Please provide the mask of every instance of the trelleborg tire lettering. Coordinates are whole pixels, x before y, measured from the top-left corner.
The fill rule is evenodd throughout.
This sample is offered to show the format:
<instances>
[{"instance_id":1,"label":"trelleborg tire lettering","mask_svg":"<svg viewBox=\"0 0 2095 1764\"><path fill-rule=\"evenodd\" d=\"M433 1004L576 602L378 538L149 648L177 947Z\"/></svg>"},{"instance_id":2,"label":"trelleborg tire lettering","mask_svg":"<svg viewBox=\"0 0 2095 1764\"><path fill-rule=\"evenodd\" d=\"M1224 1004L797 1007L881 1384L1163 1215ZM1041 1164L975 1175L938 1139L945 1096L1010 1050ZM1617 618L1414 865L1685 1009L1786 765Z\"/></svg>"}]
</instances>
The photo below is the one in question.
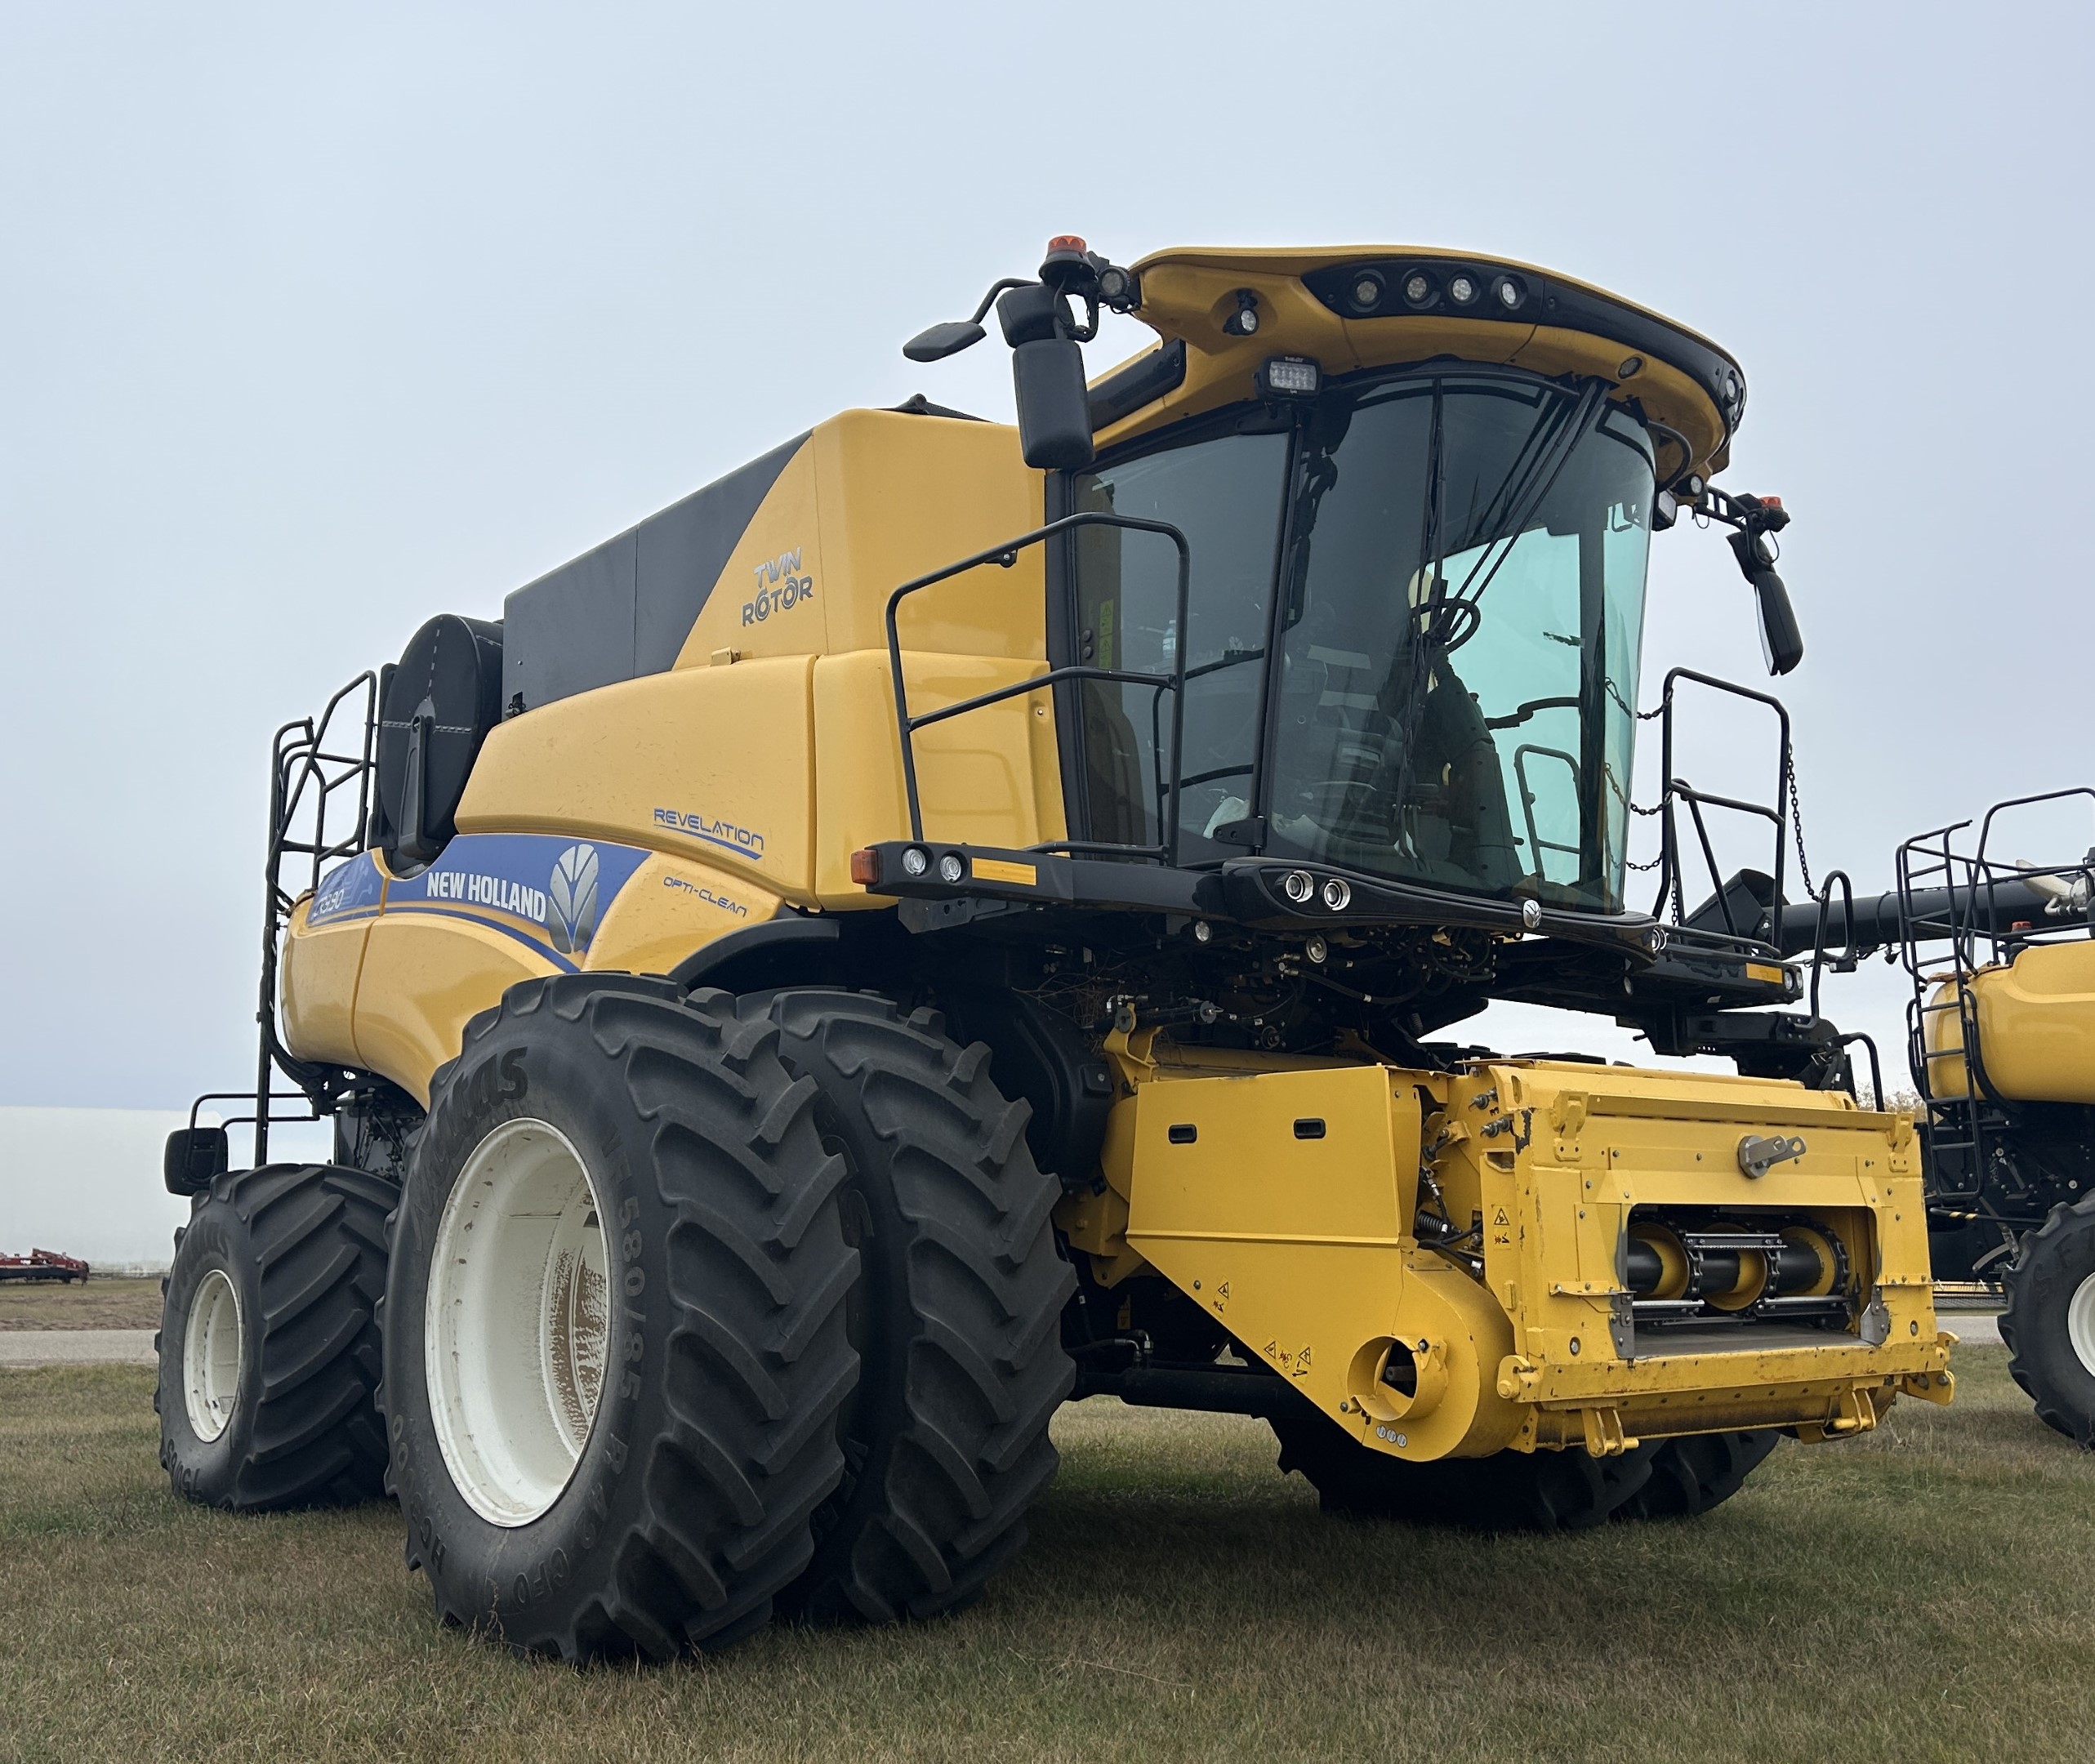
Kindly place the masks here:
<instances>
[{"instance_id":1,"label":"trelleborg tire lettering","mask_svg":"<svg viewBox=\"0 0 2095 1764\"><path fill-rule=\"evenodd\" d=\"M527 1650L571 1658L671 1656L689 1646L723 1646L768 1621L774 1597L805 1568L812 1550L811 1517L843 1473L835 1420L858 1375L843 1311L858 1263L842 1236L837 1196L845 1166L823 1147L811 1112L816 1088L781 1063L773 1025L738 1021L725 994L690 995L666 980L582 974L524 983L466 1027L459 1058L439 1072L393 1230L383 1398L411 1566L426 1573L440 1615ZM572 1467L542 1508L512 1524L491 1521L463 1493L441 1441L430 1372L431 1256L452 1190L480 1147L519 1122L554 1130L582 1161L603 1232L606 1300L601 1378ZM478 1323L438 1334L470 1349Z\"/></svg>"}]
</instances>

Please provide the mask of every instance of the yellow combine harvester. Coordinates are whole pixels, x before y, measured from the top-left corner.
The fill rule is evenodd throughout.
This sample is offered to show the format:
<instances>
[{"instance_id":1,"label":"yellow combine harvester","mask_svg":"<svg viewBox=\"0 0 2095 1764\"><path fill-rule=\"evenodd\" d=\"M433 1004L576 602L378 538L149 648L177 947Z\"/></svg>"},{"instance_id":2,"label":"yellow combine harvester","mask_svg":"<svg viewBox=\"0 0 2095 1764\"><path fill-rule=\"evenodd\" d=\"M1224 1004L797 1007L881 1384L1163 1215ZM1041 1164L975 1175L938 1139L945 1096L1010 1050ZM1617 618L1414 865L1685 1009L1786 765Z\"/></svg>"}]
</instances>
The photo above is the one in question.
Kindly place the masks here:
<instances>
[{"instance_id":1,"label":"yellow combine harvester","mask_svg":"<svg viewBox=\"0 0 2095 1764\"><path fill-rule=\"evenodd\" d=\"M1897 852L1896 889L1870 900L1829 884L1821 905L1785 912L1783 942L1825 964L1829 936L1842 948L1833 965L1845 969L1878 947L1897 951L1914 986L1908 1015L1908 1062L1922 1107L1919 1124L1936 1277L1984 1280L2005 1298L2000 1327L2012 1373L2046 1423L2084 1447L2095 1446L2095 788L2083 786L1997 804L1973 824L1962 822L1910 839ZM2054 840L2060 818L2079 819L2079 856L2039 864L2008 854L2040 826Z\"/></svg>"},{"instance_id":2,"label":"yellow combine harvester","mask_svg":"<svg viewBox=\"0 0 2095 1764\"><path fill-rule=\"evenodd\" d=\"M1647 546L1684 510L1730 526L1777 672L1802 653L1772 554L1780 503L1716 491L1746 396L1738 365L1694 332L1572 279L1480 256L1410 249L1168 252L1124 269L1063 238L1041 268L908 346L928 362L978 341L992 301L1014 360L1015 429L928 404L841 414L509 597L499 624L445 616L276 746L254 1168L232 1172L222 1129L176 1134L167 1179L196 1206L169 1282L160 1392L164 1462L185 1493L238 1508L393 1491L444 1615L569 1658L722 1646L781 1610L885 1619L956 1609L1011 1557L1056 1461L1048 1423L1072 1393L1264 1416L1329 1506L1504 1528L1700 1512L1731 1494L1783 1430L1812 1441L1870 1429L1898 1393L1948 1400L1911 1124L1855 1105L1843 1040L1798 1003L1799 973L1737 911L1753 876L1664 921L1624 899ZM1574 1005L1638 1025L1661 1053L1731 1053L1740 1078L1495 1054L1434 1038L1495 997ZM334 1119L334 1165L270 1165L267 1127L288 1101ZM1106 309L1148 324L1158 346L1088 385L1081 356ZM1687 819L1727 805L1669 779L1665 884L1677 902Z\"/></svg>"}]
</instances>

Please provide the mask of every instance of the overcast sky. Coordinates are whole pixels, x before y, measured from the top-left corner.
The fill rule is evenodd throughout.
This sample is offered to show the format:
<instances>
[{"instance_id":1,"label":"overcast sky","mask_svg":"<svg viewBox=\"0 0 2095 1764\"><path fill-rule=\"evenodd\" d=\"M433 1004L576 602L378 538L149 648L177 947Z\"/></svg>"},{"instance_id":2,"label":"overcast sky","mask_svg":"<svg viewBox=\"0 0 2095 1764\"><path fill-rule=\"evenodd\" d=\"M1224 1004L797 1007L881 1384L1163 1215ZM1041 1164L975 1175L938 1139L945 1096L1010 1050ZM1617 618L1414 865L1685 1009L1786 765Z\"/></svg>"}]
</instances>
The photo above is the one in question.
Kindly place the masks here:
<instances>
[{"instance_id":1,"label":"overcast sky","mask_svg":"<svg viewBox=\"0 0 2095 1764\"><path fill-rule=\"evenodd\" d=\"M0 3L0 595L5 598L0 1102L170 1106L250 1073L267 740L440 610L495 617L508 590L838 409L925 393L993 416L1009 412L1008 356L990 349L928 369L903 362L898 344L1074 229L1123 262L1166 245L1401 242L1468 246L1597 281L1711 334L1745 363L1752 397L1727 485L1781 494L1795 516L1783 561L1810 649L1790 684L1811 859L1886 887L1897 840L2008 795L2095 778L2086 728L2091 612L2081 493L2089 454L2090 16L2084 7L118 7ZM1655 542L1644 697L1672 664L1757 677L1751 598L1717 534L1683 527ZM1901 990L1882 968L1828 993L1835 1013L1890 1031ZM1772 765L1727 734L1725 760Z\"/></svg>"}]
</instances>

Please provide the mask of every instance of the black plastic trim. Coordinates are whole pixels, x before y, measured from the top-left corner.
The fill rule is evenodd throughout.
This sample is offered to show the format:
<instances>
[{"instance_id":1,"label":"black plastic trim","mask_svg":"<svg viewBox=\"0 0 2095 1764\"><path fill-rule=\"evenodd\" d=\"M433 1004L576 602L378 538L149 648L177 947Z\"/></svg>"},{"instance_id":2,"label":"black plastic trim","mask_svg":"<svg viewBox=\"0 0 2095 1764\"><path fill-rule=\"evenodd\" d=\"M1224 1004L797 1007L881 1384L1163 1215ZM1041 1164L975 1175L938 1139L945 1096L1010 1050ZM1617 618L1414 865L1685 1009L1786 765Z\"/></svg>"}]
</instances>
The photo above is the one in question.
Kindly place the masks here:
<instances>
[{"instance_id":1,"label":"black plastic trim","mask_svg":"<svg viewBox=\"0 0 2095 1764\"><path fill-rule=\"evenodd\" d=\"M1187 348L1183 339L1173 339L1100 381L1090 392L1090 420L1094 433L1121 421L1174 390L1183 383L1187 370Z\"/></svg>"},{"instance_id":2,"label":"black plastic trim","mask_svg":"<svg viewBox=\"0 0 2095 1764\"><path fill-rule=\"evenodd\" d=\"M790 972L809 956L826 955L840 946L843 927L834 918L794 916L773 920L730 932L700 949L671 970L668 978L689 990L703 985L739 992L806 977L802 972Z\"/></svg>"},{"instance_id":3,"label":"black plastic trim","mask_svg":"<svg viewBox=\"0 0 2095 1764\"><path fill-rule=\"evenodd\" d=\"M1330 310L1353 323L1453 314L1466 320L1528 328L1546 325L1600 336L1622 345L1625 357L1642 354L1656 358L1687 375L1709 398L1731 435L1742 421L1746 400L1745 376L1736 359L1713 345L1643 310L1545 274L1526 270L1514 272L1457 257L1418 252L1404 257L1369 258L1322 267L1301 278L1313 295ZM1465 269L1488 287L1509 274L1522 286L1524 298L1517 310L1491 310L1482 299L1472 306L1456 307L1442 291L1451 272ZM1380 305L1364 310L1345 298L1345 289L1370 270L1383 278L1386 292ZM1426 270L1436 278L1437 292L1426 306L1412 307L1400 293L1404 279L1415 270ZM1634 392L1634 376L1623 385ZM1728 389L1734 379L1737 388L1735 398Z\"/></svg>"}]
</instances>

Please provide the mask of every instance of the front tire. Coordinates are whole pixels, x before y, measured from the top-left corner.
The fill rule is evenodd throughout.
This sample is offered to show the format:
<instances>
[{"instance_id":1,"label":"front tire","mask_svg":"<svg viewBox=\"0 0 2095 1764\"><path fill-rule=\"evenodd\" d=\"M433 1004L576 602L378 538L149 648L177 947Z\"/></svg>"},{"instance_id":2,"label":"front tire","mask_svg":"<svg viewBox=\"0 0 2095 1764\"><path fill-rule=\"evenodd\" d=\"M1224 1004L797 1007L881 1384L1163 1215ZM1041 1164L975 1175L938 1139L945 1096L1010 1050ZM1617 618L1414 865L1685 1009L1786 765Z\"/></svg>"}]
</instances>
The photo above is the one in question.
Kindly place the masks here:
<instances>
[{"instance_id":1,"label":"front tire","mask_svg":"<svg viewBox=\"0 0 2095 1764\"><path fill-rule=\"evenodd\" d=\"M1585 1529L1602 1524L1638 1494L1651 1477L1656 1446L1646 1445L1618 1455L1596 1459L1579 1447L1523 1453L1505 1450L1486 1458L1411 1463L1371 1450L1314 1411L1273 1419L1283 1472L1300 1472L1317 1490L1324 1512L1494 1532L1548 1532Z\"/></svg>"},{"instance_id":2,"label":"front tire","mask_svg":"<svg viewBox=\"0 0 2095 1764\"><path fill-rule=\"evenodd\" d=\"M461 1057L439 1072L395 1222L387 1301L384 1401L410 1565L427 1575L439 1615L524 1650L568 1658L671 1657L689 1646L723 1646L760 1627L812 1555L811 1518L843 1474L836 1419L858 1376L844 1307L858 1265L840 1229L837 1194L845 1166L822 1147L811 1111L816 1087L785 1070L772 1024L738 1021L725 994L690 995L666 981L583 974L524 983L467 1027Z\"/></svg>"},{"instance_id":3,"label":"front tire","mask_svg":"<svg viewBox=\"0 0 2095 1764\"><path fill-rule=\"evenodd\" d=\"M816 1557L790 1597L794 1610L809 1616L881 1622L925 1618L965 1608L1024 1544L1027 1512L1058 1468L1049 1421L1073 1385L1073 1367L1060 1342L1059 1318L1075 1283L1049 1223L1059 1187L1036 1166L1025 1141L1027 1107L1005 1098L990 1079L988 1049L953 1044L936 1011L903 1012L877 996L810 989L749 999L742 1009L777 1024L787 1064L820 1086L822 1124L850 1164L847 1221L863 1261L853 1319L864 1374L842 1420L847 1478L818 1517Z\"/></svg>"},{"instance_id":4,"label":"front tire","mask_svg":"<svg viewBox=\"0 0 2095 1764\"><path fill-rule=\"evenodd\" d=\"M2095 1195L2072 1205L2055 1206L2042 1227L2026 1237L2004 1281L2005 1307L1999 1321L2002 1340L2009 1351L2010 1374L2034 1401L2039 1419L2084 1447L2095 1446Z\"/></svg>"},{"instance_id":5,"label":"front tire","mask_svg":"<svg viewBox=\"0 0 2095 1764\"><path fill-rule=\"evenodd\" d=\"M385 1284L384 1220L396 1193L390 1183L363 1171L330 1165L270 1165L219 1176L194 1204L164 1283L156 1406L161 1420L161 1462L176 1494L207 1505L245 1512L361 1502L382 1494L386 1463L386 1436L373 1401L382 1364L377 1313Z\"/></svg>"},{"instance_id":6,"label":"front tire","mask_svg":"<svg viewBox=\"0 0 2095 1764\"><path fill-rule=\"evenodd\" d=\"M1736 1494L1749 1475L1772 1453L1781 1437L1778 1430L1750 1430L1681 1437L1660 1442L1651 1460L1651 1473L1641 1489L1619 1508L1614 1517L1625 1519L1684 1518L1700 1517Z\"/></svg>"}]
</instances>

